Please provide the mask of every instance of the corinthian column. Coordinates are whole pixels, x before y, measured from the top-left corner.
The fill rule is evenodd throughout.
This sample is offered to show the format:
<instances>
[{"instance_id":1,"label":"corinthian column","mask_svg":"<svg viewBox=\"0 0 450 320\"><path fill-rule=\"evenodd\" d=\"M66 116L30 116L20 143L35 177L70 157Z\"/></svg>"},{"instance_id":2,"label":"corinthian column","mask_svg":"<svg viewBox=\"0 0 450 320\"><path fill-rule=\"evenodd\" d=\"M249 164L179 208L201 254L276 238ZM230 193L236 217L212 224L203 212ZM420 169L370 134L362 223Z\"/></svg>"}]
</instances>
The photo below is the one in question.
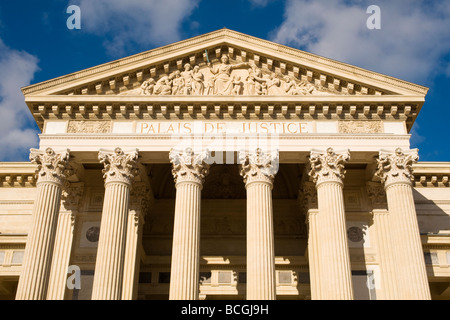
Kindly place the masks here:
<instances>
[{"instance_id":1,"label":"corinthian column","mask_svg":"<svg viewBox=\"0 0 450 320\"><path fill-rule=\"evenodd\" d=\"M378 162L378 170L376 174L381 180L384 185L386 192L388 208L392 224L392 230L393 246L397 270L396 275L398 279L399 291L399 298L403 300L407 299L416 300L427 300L431 298L418 224L412 190L412 164L418 160L417 150L410 150L404 153L401 149L397 149L394 153L380 151Z\"/></svg>"},{"instance_id":2,"label":"corinthian column","mask_svg":"<svg viewBox=\"0 0 450 320\"><path fill-rule=\"evenodd\" d=\"M92 300L118 300L122 298L124 261L129 200L130 190L135 176L138 172L137 166L138 156L137 150L125 154L120 148L116 148L114 153L100 151L99 156L99 160L104 165L105 193L100 230L96 263L93 287Z\"/></svg>"},{"instance_id":3,"label":"corinthian column","mask_svg":"<svg viewBox=\"0 0 450 320\"><path fill-rule=\"evenodd\" d=\"M381 295L379 298L382 300L394 300L398 299L397 276L393 249L394 245L392 239L392 235L395 231L390 222L390 216L387 207L386 193L382 184L375 182L367 182L367 193L372 202L373 226L375 230L377 247L377 252L380 264L381 290Z\"/></svg>"},{"instance_id":4,"label":"corinthian column","mask_svg":"<svg viewBox=\"0 0 450 320\"><path fill-rule=\"evenodd\" d=\"M320 249L319 256L320 266L320 280L322 289L321 298L327 300L349 300L353 299L353 288L351 276L351 268L347 237L343 196L344 164L349 160L350 156L348 152L339 153L335 153L331 147L325 153L311 152L310 159L311 169L309 173L316 185L318 198L318 225L317 244Z\"/></svg>"},{"instance_id":5,"label":"corinthian column","mask_svg":"<svg viewBox=\"0 0 450 320\"><path fill-rule=\"evenodd\" d=\"M69 151L57 154L49 147L45 152L33 149L31 150L30 161L38 165L37 196L34 206L33 212L31 229L28 236L22 272L19 281L16 297L19 300L42 300L46 298L52 258L59 211L62 187L68 174L69 156Z\"/></svg>"},{"instance_id":6,"label":"corinthian column","mask_svg":"<svg viewBox=\"0 0 450 320\"><path fill-rule=\"evenodd\" d=\"M55 245L49 282L47 297L48 300L64 300L66 289L67 274L72 246L74 226L79 205L83 192L84 187L82 183L70 183L66 182L62 192L62 198L56 234Z\"/></svg>"},{"instance_id":7,"label":"corinthian column","mask_svg":"<svg viewBox=\"0 0 450 320\"><path fill-rule=\"evenodd\" d=\"M276 300L275 266L274 241L273 218L272 195L273 184L275 176L278 170L278 152L268 153L264 153L259 148L254 152L240 152L241 173L243 177L247 192L247 300Z\"/></svg>"},{"instance_id":8,"label":"corinthian column","mask_svg":"<svg viewBox=\"0 0 450 320\"><path fill-rule=\"evenodd\" d=\"M169 155L173 167L172 172L175 181L176 193L175 213L171 269L170 291L169 296L169 300L198 300L199 296L199 275L200 253L200 222L201 200L201 192L205 177L208 173L209 169L209 165L205 162L210 155L206 152L195 153L189 148L183 152L172 150Z\"/></svg>"}]
</instances>

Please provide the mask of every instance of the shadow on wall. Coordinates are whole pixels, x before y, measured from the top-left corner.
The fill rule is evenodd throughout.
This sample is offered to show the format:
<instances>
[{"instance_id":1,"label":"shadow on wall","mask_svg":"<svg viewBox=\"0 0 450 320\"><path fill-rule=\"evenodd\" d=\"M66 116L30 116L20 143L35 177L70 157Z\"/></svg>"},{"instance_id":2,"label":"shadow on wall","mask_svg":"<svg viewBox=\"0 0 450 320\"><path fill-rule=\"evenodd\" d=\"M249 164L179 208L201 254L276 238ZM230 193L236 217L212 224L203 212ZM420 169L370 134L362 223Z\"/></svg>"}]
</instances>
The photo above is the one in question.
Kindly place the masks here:
<instances>
[{"instance_id":1,"label":"shadow on wall","mask_svg":"<svg viewBox=\"0 0 450 320\"><path fill-rule=\"evenodd\" d=\"M413 193L417 215L420 233L423 234L450 234L450 212L446 212L441 208L445 203L449 203L449 200L432 200L428 198L423 194L419 192L415 189L413 189Z\"/></svg>"}]
</instances>

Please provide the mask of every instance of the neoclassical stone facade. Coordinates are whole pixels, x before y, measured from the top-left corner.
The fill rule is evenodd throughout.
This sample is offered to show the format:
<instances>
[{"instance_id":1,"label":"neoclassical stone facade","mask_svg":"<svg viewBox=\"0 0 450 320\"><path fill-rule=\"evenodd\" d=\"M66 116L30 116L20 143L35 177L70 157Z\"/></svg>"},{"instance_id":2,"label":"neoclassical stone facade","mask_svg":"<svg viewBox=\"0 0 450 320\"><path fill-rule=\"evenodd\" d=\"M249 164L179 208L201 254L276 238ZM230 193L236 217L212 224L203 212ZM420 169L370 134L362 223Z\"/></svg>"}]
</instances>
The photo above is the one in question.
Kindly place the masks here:
<instances>
[{"instance_id":1,"label":"neoclassical stone facade","mask_svg":"<svg viewBox=\"0 0 450 320\"><path fill-rule=\"evenodd\" d=\"M418 162L418 151L410 149L410 130L424 103L428 88L224 29L86 70L23 88L26 103L42 131L39 150L31 150L29 163L0 163L0 299L39 300L159 300L238 299L261 300L287 299L292 300L422 300L450 298L450 163Z\"/></svg>"}]
</instances>

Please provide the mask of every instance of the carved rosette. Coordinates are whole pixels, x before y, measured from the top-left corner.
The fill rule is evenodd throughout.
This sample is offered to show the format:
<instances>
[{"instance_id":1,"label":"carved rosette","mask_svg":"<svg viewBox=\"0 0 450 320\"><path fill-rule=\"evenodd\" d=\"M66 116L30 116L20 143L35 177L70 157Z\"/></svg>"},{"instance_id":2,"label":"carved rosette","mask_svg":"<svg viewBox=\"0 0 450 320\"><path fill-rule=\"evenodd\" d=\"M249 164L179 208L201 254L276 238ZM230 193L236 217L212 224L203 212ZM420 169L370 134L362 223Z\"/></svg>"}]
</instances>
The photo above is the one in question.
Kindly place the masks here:
<instances>
[{"instance_id":1,"label":"carved rosette","mask_svg":"<svg viewBox=\"0 0 450 320\"><path fill-rule=\"evenodd\" d=\"M46 182L51 182L63 186L66 178L70 176L72 172L69 168L69 150L57 154L53 149L47 148L45 152L35 149L31 149L30 158L31 162L38 165L36 173L37 177L37 183Z\"/></svg>"},{"instance_id":2,"label":"carved rosette","mask_svg":"<svg viewBox=\"0 0 450 320\"><path fill-rule=\"evenodd\" d=\"M274 180L279 168L279 155L278 151L268 153L264 153L259 147L253 152L241 151L239 156L241 167L240 174L244 179L244 183L247 185L253 182L265 182L273 185Z\"/></svg>"},{"instance_id":3,"label":"carved rosette","mask_svg":"<svg viewBox=\"0 0 450 320\"><path fill-rule=\"evenodd\" d=\"M116 148L114 152L100 151L98 156L99 160L104 166L103 173L103 177L105 181L105 185L111 182L121 182L131 186L134 180L135 176L139 174L139 170L137 166L139 157L137 150L130 152L126 153L120 148Z\"/></svg>"},{"instance_id":4,"label":"carved rosette","mask_svg":"<svg viewBox=\"0 0 450 320\"><path fill-rule=\"evenodd\" d=\"M183 182L192 182L200 184L198 185L203 185L205 178L209 172L209 165L207 162L210 156L210 154L208 150L195 153L191 148L187 148L183 151L181 151L172 149L169 154L170 161L173 167L172 172L174 179L176 185Z\"/></svg>"},{"instance_id":5,"label":"carved rosette","mask_svg":"<svg viewBox=\"0 0 450 320\"><path fill-rule=\"evenodd\" d=\"M413 175L412 168L413 163L417 162L419 158L417 149L404 152L400 149L402 148L397 148L394 153L388 152L380 151L378 159L377 158L378 168L376 174L381 180L385 187L386 188L391 185L397 183L412 184Z\"/></svg>"},{"instance_id":6,"label":"carved rosette","mask_svg":"<svg viewBox=\"0 0 450 320\"><path fill-rule=\"evenodd\" d=\"M373 182L369 182L366 184L366 188L368 196L372 202L373 207L376 208L386 208L387 204L387 202L386 193L382 184L381 183Z\"/></svg>"},{"instance_id":7,"label":"carved rosette","mask_svg":"<svg viewBox=\"0 0 450 320\"><path fill-rule=\"evenodd\" d=\"M327 153L323 153L312 151L310 155L310 168L309 175L313 180L317 187L318 186L323 183L328 182L335 182L343 185L343 181L346 172L344 169L344 164L350 160L350 153L347 151L339 153L335 153L332 148L328 148L326 152Z\"/></svg>"}]
</instances>

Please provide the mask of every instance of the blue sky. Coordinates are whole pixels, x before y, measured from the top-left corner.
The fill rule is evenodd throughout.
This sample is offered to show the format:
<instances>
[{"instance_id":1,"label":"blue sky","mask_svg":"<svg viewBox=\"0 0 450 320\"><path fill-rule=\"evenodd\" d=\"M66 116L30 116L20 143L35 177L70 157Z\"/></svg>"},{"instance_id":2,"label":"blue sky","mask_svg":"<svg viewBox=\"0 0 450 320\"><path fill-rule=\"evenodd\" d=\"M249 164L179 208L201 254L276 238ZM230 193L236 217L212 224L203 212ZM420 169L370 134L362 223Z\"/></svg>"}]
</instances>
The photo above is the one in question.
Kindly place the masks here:
<instances>
[{"instance_id":1,"label":"blue sky","mask_svg":"<svg viewBox=\"0 0 450 320\"><path fill-rule=\"evenodd\" d=\"M27 85L43 81L164 45L226 27L233 30L293 47L340 61L416 83L430 88L426 102L412 130L411 148L419 148L420 161L450 161L450 100L446 98L450 85L450 0L436 1L414 0L369 0L232 0L226 1L206 0L99 0L17 0L0 2L0 161L27 161L30 148L38 147L38 130L25 104L20 88ZM66 13L67 7L73 4L81 7L81 30L69 30L65 25L70 15ZM378 5L381 10L381 30L369 30L365 24L370 15L365 12L370 5Z\"/></svg>"}]
</instances>

